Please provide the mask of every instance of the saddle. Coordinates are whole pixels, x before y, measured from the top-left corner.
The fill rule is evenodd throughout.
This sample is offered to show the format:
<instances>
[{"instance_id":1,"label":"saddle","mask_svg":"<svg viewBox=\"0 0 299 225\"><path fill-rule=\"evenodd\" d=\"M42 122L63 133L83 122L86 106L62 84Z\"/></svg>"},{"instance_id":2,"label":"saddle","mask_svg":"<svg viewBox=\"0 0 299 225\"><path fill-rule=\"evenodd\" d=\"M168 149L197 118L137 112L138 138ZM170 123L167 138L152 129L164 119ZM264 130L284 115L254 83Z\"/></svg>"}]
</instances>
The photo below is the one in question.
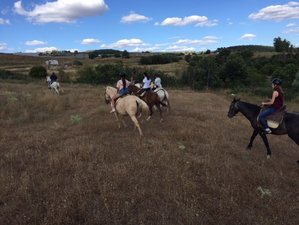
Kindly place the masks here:
<instances>
[{"instance_id":1,"label":"saddle","mask_svg":"<svg viewBox=\"0 0 299 225\"><path fill-rule=\"evenodd\" d=\"M274 129L278 127L283 121L284 116L287 110L287 108L285 104L284 106L283 106L278 110L272 114L266 117L266 119L267 123L270 128L274 128ZM264 110L268 108L262 108L260 112L260 113L264 111Z\"/></svg>"}]
</instances>

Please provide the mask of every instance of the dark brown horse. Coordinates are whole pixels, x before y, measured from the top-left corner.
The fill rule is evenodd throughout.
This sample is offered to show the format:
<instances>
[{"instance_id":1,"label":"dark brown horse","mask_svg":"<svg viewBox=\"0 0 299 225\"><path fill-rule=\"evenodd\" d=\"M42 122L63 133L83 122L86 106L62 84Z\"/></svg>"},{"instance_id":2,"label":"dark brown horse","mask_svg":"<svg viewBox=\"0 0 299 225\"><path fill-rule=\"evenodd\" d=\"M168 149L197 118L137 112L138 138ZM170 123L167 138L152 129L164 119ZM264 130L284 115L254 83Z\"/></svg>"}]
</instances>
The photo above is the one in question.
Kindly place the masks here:
<instances>
[{"instance_id":1,"label":"dark brown horse","mask_svg":"<svg viewBox=\"0 0 299 225\"><path fill-rule=\"evenodd\" d=\"M239 112L243 114L250 122L253 129L253 132L251 137L247 149L251 149L255 137L259 134L262 138L267 150L267 155L269 159L271 152L266 134L263 129L258 125L257 121L257 117L262 107L256 105L241 101L235 98L231 103L228 114L228 117L231 118L235 116ZM283 135L287 134L298 146L299 144L299 113L292 113L286 112L284 116L283 120L280 125L276 128L271 128L272 134L277 135ZM296 162L299 163L299 160Z\"/></svg>"},{"instance_id":2,"label":"dark brown horse","mask_svg":"<svg viewBox=\"0 0 299 225\"><path fill-rule=\"evenodd\" d=\"M149 107L150 113L149 120L153 113L153 106L156 106L159 111L161 120L159 121L163 121L163 117L162 112L160 105L165 106L167 105L165 103L161 102L160 98L157 93L156 93L152 91L148 91L140 95L141 89L134 85L130 84L128 87L129 93L137 96L147 103Z\"/></svg>"}]
</instances>

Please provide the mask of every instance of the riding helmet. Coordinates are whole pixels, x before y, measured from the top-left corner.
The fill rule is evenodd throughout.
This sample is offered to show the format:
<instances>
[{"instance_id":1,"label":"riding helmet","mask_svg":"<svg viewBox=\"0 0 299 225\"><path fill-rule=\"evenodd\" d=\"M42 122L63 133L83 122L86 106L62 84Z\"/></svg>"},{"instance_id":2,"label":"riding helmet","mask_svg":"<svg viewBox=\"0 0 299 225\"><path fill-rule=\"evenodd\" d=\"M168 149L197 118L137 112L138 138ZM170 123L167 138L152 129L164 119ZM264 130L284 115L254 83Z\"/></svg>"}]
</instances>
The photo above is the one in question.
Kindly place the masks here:
<instances>
[{"instance_id":1,"label":"riding helmet","mask_svg":"<svg viewBox=\"0 0 299 225\"><path fill-rule=\"evenodd\" d=\"M123 71L119 73L120 77L126 77L126 73Z\"/></svg>"},{"instance_id":2,"label":"riding helmet","mask_svg":"<svg viewBox=\"0 0 299 225\"><path fill-rule=\"evenodd\" d=\"M274 78L272 81L273 84L277 85L281 85L282 84L282 80L278 78Z\"/></svg>"}]
</instances>

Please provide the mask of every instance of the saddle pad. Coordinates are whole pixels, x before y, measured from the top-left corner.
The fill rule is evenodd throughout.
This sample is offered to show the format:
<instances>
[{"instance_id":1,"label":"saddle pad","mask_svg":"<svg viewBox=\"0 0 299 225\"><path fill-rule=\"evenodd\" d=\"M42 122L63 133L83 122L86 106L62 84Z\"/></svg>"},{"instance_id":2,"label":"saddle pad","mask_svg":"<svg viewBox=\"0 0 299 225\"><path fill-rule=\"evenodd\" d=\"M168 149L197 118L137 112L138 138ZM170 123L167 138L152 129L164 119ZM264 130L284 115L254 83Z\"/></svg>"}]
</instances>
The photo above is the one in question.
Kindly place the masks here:
<instances>
[{"instance_id":1,"label":"saddle pad","mask_svg":"<svg viewBox=\"0 0 299 225\"><path fill-rule=\"evenodd\" d=\"M267 120L267 123L270 128L277 128L279 125L279 123L275 121L269 120Z\"/></svg>"}]
</instances>

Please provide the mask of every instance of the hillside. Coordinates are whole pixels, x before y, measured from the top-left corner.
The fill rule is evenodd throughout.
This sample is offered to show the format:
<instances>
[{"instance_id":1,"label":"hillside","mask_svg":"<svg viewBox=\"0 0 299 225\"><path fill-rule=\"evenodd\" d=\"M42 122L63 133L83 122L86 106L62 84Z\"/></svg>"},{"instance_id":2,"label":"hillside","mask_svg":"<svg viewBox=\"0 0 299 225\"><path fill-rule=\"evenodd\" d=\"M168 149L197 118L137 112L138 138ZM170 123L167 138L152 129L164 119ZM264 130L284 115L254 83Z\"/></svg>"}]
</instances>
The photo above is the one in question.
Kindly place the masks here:
<instances>
[{"instance_id":1,"label":"hillside","mask_svg":"<svg viewBox=\"0 0 299 225\"><path fill-rule=\"evenodd\" d=\"M299 147L287 137L268 136L273 153L271 160L266 160L266 151L261 139L257 138L251 151L245 151L252 131L248 122L242 115L228 120L227 113L231 98L224 93L196 92L188 90L169 90L172 106L171 113L165 112L165 123L159 123L159 118L156 112L150 122L142 121L142 128L145 135L144 139L139 139L137 130L133 129L131 121L127 118L128 128L118 129L113 115L109 114L110 106L105 104L103 98L104 86L72 85L62 84L65 92L60 96L52 96L44 83L28 84L6 83L0 82L0 140L1 144L0 159L0 224L10 225L17 224L167 224L214 224L238 224L265 225L282 224L295 225L299 224L299 179L299 168L295 161L299 158ZM298 102L288 103L290 111L298 110ZM245 100L259 103L262 99L253 99L246 96L240 96Z\"/></svg>"},{"instance_id":2,"label":"hillside","mask_svg":"<svg viewBox=\"0 0 299 225\"><path fill-rule=\"evenodd\" d=\"M182 73L188 66L187 62L184 59L177 63L173 63L157 65L139 65L140 56L134 56L127 59L125 58L117 58L113 57L107 58L83 59L69 58L57 57L59 58L51 57L42 57L24 56L9 54L0 54L0 69L6 70L22 74L27 75L33 66L41 65L47 67L45 61L51 59L57 59L60 65L48 68L49 73L53 72L57 72L58 70L62 70L71 77L75 76L77 70L82 67L73 65L74 61L79 61L85 66L87 65L96 66L100 64L110 64L121 63L125 66L150 69L157 70L164 72L170 76L177 76L182 74Z\"/></svg>"}]
</instances>

